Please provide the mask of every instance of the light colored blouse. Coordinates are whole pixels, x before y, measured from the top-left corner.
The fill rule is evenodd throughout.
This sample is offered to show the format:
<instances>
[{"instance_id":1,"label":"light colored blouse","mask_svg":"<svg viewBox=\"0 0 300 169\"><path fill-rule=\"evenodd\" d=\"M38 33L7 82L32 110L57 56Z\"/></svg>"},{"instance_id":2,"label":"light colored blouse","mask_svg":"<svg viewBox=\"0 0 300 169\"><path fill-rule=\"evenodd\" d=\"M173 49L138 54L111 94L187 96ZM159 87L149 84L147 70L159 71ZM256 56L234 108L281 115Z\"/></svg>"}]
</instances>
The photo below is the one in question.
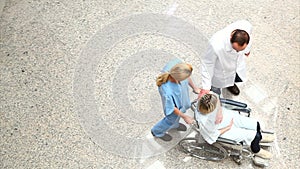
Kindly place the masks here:
<instances>
[{"instance_id":1,"label":"light colored blouse","mask_svg":"<svg viewBox=\"0 0 300 169\"><path fill-rule=\"evenodd\" d=\"M200 129L200 133L204 139L206 141L210 144L211 144L217 141L218 137L220 137L236 141L237 142L244 142L246 146L247 145L250 145L253 140L254 139L257 132L257 120L252 118L243 116L241 115L236 111L231 110L220 106L220 103L218 103L217 108L212 112L207 114L203 114L197 110L195 112L195 117L199 125ZM219 109L222 109L223 119L221 123L217 124L216 123L216 119ZM222 134L220 133L220 129L227 127L232 119L233 119L233 124L231 128L229 130Z\"/></svg>"}]
</instances>

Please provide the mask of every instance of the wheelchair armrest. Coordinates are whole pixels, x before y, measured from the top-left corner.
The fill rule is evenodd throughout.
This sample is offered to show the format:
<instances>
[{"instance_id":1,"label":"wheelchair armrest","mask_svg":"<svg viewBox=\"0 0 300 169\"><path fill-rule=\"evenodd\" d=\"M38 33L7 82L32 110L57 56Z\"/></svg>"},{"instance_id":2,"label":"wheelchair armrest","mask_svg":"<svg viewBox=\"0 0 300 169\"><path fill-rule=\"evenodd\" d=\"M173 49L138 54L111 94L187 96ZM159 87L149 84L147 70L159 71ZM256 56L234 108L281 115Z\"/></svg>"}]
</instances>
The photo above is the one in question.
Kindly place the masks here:
<instances>
[{"instance_id":1,"label":"wheelchair armrest","mask_svg":"<svg viewBox=\"0 0 300 169\"><path fill-rule=\"evenodd\" d=\"M249 108L236 108L232 109L232 110L240 112L246 113L249 118L250 116L251 109Z\"/></svg>"},{"instance_id":2,"label":"wheelchair armrest","mask_svg":"<svg viewBox=\"0 0 300 169\"><path fill-rule=\"evenodd\" d=\"M235 109L231 109L233 110L245 113L249 113L248 114L252 111L251 110L250 108L233 108Z\"/></svg>"},{"instance_id":3,"label":"wheelchair armrest","mask_svg":"<svg viewBox=\"0 0 300 169\"><path fill-rule=\"evenodd\" d=\"M240 107L238 108L231 109L234 110L250 114L251 110L250 108L247 108L247 104L240 102L228 99L220 98L221 103L226 104L233 106ZM193 101L191 104L191 108L193 112L194 110L194 113L197 107L197 100Z\"/></svg>"},{"instance_id":4,"label":"wheelchair armrest","mask_svg":"<svg viewBox=\"0 0 300 169\"><path fill-rule=\"evenodd\" d=\"M228 139L220 137L218 137L217 141L219 142L231 144L235 145L239 144L239 143L233 140Z\"/></svg>"},{"instance_id":5,"label":"wheelchair armrest","mask_svg":"<svg viewBox=\"0 0 300 169\"><path fill-rule=\"evenodd\" d=\"M229 99L220 98L220 100L222 104L226 104L239 107L244 108L248 107L247 106L247 104L240 102Z\"/></svg>"}]
</instances>

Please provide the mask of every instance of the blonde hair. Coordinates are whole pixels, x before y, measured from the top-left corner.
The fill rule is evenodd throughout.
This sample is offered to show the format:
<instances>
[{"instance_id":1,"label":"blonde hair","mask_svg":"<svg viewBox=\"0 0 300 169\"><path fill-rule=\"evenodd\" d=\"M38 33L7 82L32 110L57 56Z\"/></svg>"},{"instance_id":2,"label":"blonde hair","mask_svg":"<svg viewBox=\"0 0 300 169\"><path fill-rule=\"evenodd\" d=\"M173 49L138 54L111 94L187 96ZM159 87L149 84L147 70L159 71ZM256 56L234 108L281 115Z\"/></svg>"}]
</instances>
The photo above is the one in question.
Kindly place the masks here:
<instances>
[{"instance_id":1,"label":"blonde hair","mask_svg":"<svg viewBox=\"0 0 300 169\"><path fill-rule=\"evenodd\" d=\"M169 78L169 76L172 76L175 80L180 81L182 81L188 78L191 74L193 69L191 65L186 63L180 63L178 64L177 64L171 68L170 72L167 72L162 74L157 77L156 82L157 86L159 87L163 84L167 82Z\"/></svg>"},{"instance_id":2,"label":"blonde hair","mask_svg":"<svg viewBox=\"0 0 300 169\"><path fill-rule=\"evenodd\" d=\"M203 114L207 114L215 110L217 106L218 100L218 96L217 96L213 94L206 94L202 96L198 103L198 111Z\"/></svg>"}]
</instances>

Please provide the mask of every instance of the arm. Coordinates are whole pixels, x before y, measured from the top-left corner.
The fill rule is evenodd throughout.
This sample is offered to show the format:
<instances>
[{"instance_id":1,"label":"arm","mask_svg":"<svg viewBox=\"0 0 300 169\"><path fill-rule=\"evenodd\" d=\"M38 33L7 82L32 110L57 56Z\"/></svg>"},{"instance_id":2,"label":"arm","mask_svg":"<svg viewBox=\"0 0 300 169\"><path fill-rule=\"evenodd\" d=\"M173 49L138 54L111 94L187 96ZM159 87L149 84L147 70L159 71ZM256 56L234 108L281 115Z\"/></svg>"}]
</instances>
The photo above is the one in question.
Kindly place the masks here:
<instances>
[{"instance_id":1,"label":"arm","mask_svg":"<svg viewBox=\"0 0 300 169\"><path fill-rule=\"evenodd\" d=\"M253 42L251 34L249 34L250 38L249 42L247 46L244 50L243 53L244 51L244 55L248 57L250 55L250 51L252 46L252 42Z\"/></svg>"},{"instance_id":2,"label":"arm","mask_svg":"<svg viewBox=\"0 0 300 169\"><path fill-rule=\"evenodd\" d=\"M180 117L184 119L184 121L188 124L192 124L194 120L194 119L187 115L181 112L178 108L174 107L174 113Z\"/></svg>"},{"instance_id":3,"label":"arm","mask_svg":"<svg viewBox=\"0 0 300 169\"><path fill-rule=\"evenodd\" d=\"M197 120L201 130L201 134L206 141L210 144L213 144L217 140L221 133L220 134L220 130L218 130L218 126L215 123L215 115L209 114L204 115L199 112L197 112L198 114L198 116L196 116Z\"/></svg>"},{"instance_id":4,"label":"arm","mask_svg":"<svg viewBox=\"0 0 300 169\"><path fill-rule=\"evenodd\" d=\"M219 129L221 135L231 129L231 128L233 124L233 119L231 120L229 125L221 129Z\"/></svg>"},{"instance_id":5,"label":"arm","mask_svg":"<svg viewBox=\"0 0 300 169\"><path fill-rule=\"evenodd\" d=\"M189 86L193 89L193 92L199 94L200 90L194 83L192 79L191 78L191 77L188 78L188 82Z\"/></svg>"},{"instance_id":6,"label":"arm","mask_svg":"<svg viewBox=\"0 0 300 169\"><path fill-rule=\"evenodd\" d=\"M199 94L198 95L198 100L204 95L209 93L211 91L209 90L201 89Z\"/></svg>"},{"instance_id":7,"label":"arm","mask_svg":"<svg viewBox=\"0 0 300 169\"><path fill-rule=\"evenodd\" d=\"M202 68L201 72L202 78L202 83L203 89L208 90L210 90L211 86L211 81L214 74L214 68L217 57L217 56L212 45L213 44L209 44L209 46L202 60Z\"/></svg>"},{"instance_id":8,"label":"arm","mask_svg":"<svg viewBox=\"0 0 300 169\"><path fill-rule=\"evenodd\" d=\"M217 56L215 52L213 46L212 48L212 44L209 44L208 50L207 51L203 58L202 63L201 69L202 83L202 88L199 94L198 98L202 97L203 95L208 93L210 91L211 87L211 81L214 74L214 70L216 59L217 61Z\"/></svg>"},{"instance_id":9,"label":"arm","mask_svg":"<svg viewBox=\"0 0 300 169\"><path fill-rule=\"evenodd\" d=\"M220 107L217 113L215 121L215 124L220 124L222 122L223 118L222 107ZM220 100L219 103L220 105Z\"/></svg>"}]
</instances>

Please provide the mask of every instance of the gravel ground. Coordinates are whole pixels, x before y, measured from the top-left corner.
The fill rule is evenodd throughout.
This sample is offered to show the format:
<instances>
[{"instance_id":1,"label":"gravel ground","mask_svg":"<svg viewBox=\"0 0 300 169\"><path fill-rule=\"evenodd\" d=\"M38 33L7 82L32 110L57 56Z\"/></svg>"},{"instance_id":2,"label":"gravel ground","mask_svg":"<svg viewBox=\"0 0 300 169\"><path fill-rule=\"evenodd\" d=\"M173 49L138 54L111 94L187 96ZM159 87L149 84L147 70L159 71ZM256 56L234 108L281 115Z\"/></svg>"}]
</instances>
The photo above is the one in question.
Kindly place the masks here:
<instances>
[{"instance_id":1,"label":"gravel ground","mask_svg":"<svg viewBox=\"0 0 300 169\"><path fill-rule=\"evenodd\" d=\"M0 54L0 168L108 168L149 169L224 168L259 168L246 158L241 165L237 165L230 158L220 162L212 162L191 158L181 151L177 143L188 134L171 131L174 138L172 142L167 143L154 139L149 132L152 126L163 116L160 98L155 85L155 77L166 62L175 57L181 58L194 66L193 78L196 84L201 87L200 70L201 57L205 51L208 39L215 32L238 19L246 19L252 22L254 42L250 57L247 59L248 81L239 85L242 91L240 96L234 98L224 92L224 96L247 103L253 110L252 116L259 119L265 129L274 130L276 138L270 150L275 155L269 162L269 168L279 169L288 168L300 168L299 128L299 91L300 87L299 16L300 2L295 0L264 0L200 1L185 0L177 1L146 1L142 0L132 1L113 1L67 0L63 1L29 0L2 0L0 4L0 27L1 31ZM191 91L191 99L197 97Z\"/></svg>"}]
</instances>

